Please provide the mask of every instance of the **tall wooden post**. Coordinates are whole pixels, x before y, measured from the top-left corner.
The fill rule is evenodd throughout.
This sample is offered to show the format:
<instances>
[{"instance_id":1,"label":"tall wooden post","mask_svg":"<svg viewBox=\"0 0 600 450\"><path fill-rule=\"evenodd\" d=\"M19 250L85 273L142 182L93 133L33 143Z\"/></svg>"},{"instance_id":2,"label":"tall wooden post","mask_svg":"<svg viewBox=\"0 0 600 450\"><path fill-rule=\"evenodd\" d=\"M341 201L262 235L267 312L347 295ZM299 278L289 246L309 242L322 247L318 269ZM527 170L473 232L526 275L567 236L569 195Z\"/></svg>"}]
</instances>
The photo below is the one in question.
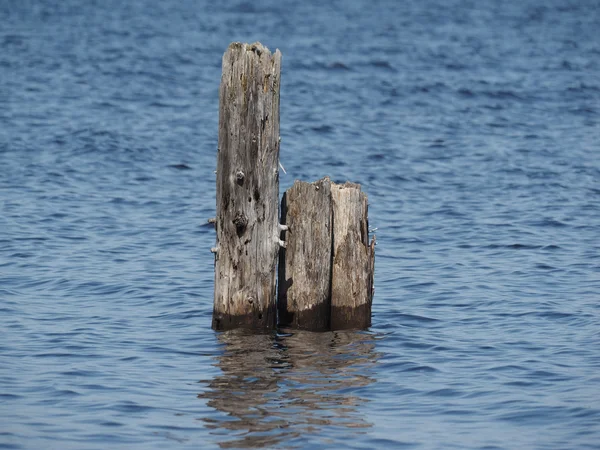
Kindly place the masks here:
<instances>
[{"instance_id":1,"label":"tall wooden post","mask_svg":"<svg viewBox=\"0 0 600 450\"><path fill-rule=\"evenodd\" d=\"M287 226L288 230L283 232L287 246L281 250L279 266L278 303L279 317L279 324L301 329L317 331L329 330L330 322L330 293L332 239L331 180L327 177L314 183L295 181L294 185L284 193L281 211L282 222Z\"/></svg>"},{"instance_id":2,"label":"tall wooden post","mask_svg":"<svg viewBox=\"0 0 600 450\"><path fill-rule=\"evenodd\" d=\"M279 246L278 194L279 189L279 113L281 52L272 53L259 43L252 44L232 43L224 54L220 90L218 159L217 163L216 216L215 279L214 305L212 327L217 330L241 327L252 328L274 328L276 324L276 268Z\"/></svg>"}]
</instances>

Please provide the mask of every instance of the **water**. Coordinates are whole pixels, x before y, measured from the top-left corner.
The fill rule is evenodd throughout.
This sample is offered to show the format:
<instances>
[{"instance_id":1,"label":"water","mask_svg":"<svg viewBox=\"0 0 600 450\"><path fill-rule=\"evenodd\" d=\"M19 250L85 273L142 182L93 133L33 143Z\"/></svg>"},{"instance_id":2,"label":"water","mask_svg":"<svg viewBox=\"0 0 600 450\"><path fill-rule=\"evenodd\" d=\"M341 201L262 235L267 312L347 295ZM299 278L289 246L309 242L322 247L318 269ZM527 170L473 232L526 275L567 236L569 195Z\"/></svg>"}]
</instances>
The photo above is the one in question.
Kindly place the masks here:
<instances>
[{"instance_id":1,"label":"water","mask_svg":"<svg viewBox=\"0 0 600 450\"><path fill-rule=\"evenodd\" d=\"M600 449L600 61L600 7L595 0L449 1L256 1L216 5L206 1L1 1L0 11L0 449L231 448ZM281 105L282 162L281 193L297 179L312 181L325 176L362 183L370 199L370 225L378 228L373 326L368 331L312 334L283 330L269 335L211 332L214 230L204 224L214 213L218 96L221 56L231 41L258 41L283 53Z\"/></svg>"}]
</instances>

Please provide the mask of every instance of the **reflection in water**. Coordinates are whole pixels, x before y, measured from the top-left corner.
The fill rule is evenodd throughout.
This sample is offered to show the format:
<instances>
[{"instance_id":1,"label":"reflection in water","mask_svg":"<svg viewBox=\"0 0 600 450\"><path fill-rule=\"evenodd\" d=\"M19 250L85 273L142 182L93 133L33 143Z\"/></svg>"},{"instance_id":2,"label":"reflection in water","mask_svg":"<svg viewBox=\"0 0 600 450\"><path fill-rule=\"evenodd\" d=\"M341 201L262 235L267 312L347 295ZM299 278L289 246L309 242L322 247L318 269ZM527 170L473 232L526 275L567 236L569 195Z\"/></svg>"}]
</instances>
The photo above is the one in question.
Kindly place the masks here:
<instances>
[{"instance_id":1,"label":"reflection in water","mask_svg":"<svg viewBox=\"0 0 600 450\"><path fill-rule=\"evenodd\" d=\"M341 435L348 439L372 425L361 417L359 406L368 400L360 395L360 388L373 382L371 375L378 355L374 350L376 337L366 333L349 331L345 332L313 333L294 330L291 334L273 334L253 335L240 331L221 332L217 337L226 347L216 363L223 373L207 382L210 389L198 397L208 399L208 405L226 414L218 418L202 417L213 434L224 436L219 445L224 448L237 447L251 448L272 446L284 441L287 447L294 447L294 440L325 439Z\"/></svg>"}]
</instances>

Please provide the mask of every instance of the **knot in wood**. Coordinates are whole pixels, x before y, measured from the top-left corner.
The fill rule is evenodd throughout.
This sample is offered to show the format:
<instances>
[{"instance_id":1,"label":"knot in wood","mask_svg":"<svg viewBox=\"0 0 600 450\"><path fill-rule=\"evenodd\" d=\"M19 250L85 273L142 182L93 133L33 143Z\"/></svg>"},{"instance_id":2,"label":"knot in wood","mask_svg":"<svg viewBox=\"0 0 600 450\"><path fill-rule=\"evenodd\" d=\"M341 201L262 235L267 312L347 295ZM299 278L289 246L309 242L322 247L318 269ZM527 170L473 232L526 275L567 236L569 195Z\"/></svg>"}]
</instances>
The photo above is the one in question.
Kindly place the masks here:
<instances>
[{"instance_id":1,"label":"knot in wood","mask_svg":"<svg viewBox=\"0 0 600 450\"><path fill-rule=\"evenodd\" d=\"M258 55L260 57L262 53L262 52L257 45L253 44L251 47L251 51L252 51Z\"/></svg>"},{"instance_id":2,"label":"knot in wood","mask_svg":"<svg viewBox=\"0 0 600 450\"><path fill-rule=\"evenodd\" d=\"M245 232L248 222L248 218L245 216L243 212L237 212L232 222L235 226L238 237L240 237Z\"/></svg>"},{"instance_id":3,"label":"knot in wood","mask_svg":"<svg viewBox=\"0 0 600 450\"><path fill-rule=\"evenodd\" d=\"M243 185L244 179L245 179L245 175L243 171L239 170L236 173L236 181L238 185Z\"/></svg>"}]
</instances>

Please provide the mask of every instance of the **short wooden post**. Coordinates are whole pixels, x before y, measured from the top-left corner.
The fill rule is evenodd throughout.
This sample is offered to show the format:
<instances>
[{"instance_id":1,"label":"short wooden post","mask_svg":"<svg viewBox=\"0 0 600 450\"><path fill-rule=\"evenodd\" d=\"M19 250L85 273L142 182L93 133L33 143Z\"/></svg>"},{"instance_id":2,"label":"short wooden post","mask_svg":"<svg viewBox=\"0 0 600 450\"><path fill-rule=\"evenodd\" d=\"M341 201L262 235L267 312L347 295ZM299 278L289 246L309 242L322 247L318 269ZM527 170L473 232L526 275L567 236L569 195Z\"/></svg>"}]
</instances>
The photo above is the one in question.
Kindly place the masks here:
<instances>
[{"instance_id":1,"label":"short wooden post","mask_svg":"<svg viewBox=\"0 0 600 450\"><path fill-rule=\"evenodd\" d=\"M282 200L281 217L288 230L283 232L282 238L288 245L280 250L278 297L279 324L296 328L317 331L329 330L330 323L330 293L332 237L331 211L331 183L328 177L313 183L296 181L292 187L285 192Z\"/></svg>"},{"instance_id":2,"label":"short wooden post","mask_svg":"<svg viewBox=\"0 0 600 450\"><path fill-rule=\"evenodd\" d=\"M219 143L217 167L216 219L215 276L214 305L212 327L217 330L241 327L252 328L273 328L276 324L276 266L279 247L278 193L279 187L279 114L281 53L277 51L273 54L259 43L251 44L231 43L223 57L219 115Z\"/></svg>"},{"instance_id":3,"label":"short wooden post","mask_svg":"<svg viewBox=\"0 0 600 450\"><path fill-rule=\"evenodd\" d=\"M367 197L361 190L360 185L348 182L342 185L332 184L331 189L333 204L333 256L331 286L331 328L335 330L355 328L368 328L371 323L371 309L373 293L374 259L375 237L369 244L368 211L368 204Z\"/></svg>"},{"instance_id":4,"label":"short wooden post","mask_svg":"<svg viewBox=\"0 0 600 450\"><path fill-rule=\"evenodd\" d=\"M371 307L373 294L374 254L375 240L369 241L367 196L361 190L360 185L348 182L342 185L332 183L327 177L314 183L297 181L284 195L282 202L282 220L289 229L285 234L286 248L280 251L279 274L278 308L280 325L287 325L297 328L317 331L368 328L371 323Z\"/></svg>"}]
</instances>

